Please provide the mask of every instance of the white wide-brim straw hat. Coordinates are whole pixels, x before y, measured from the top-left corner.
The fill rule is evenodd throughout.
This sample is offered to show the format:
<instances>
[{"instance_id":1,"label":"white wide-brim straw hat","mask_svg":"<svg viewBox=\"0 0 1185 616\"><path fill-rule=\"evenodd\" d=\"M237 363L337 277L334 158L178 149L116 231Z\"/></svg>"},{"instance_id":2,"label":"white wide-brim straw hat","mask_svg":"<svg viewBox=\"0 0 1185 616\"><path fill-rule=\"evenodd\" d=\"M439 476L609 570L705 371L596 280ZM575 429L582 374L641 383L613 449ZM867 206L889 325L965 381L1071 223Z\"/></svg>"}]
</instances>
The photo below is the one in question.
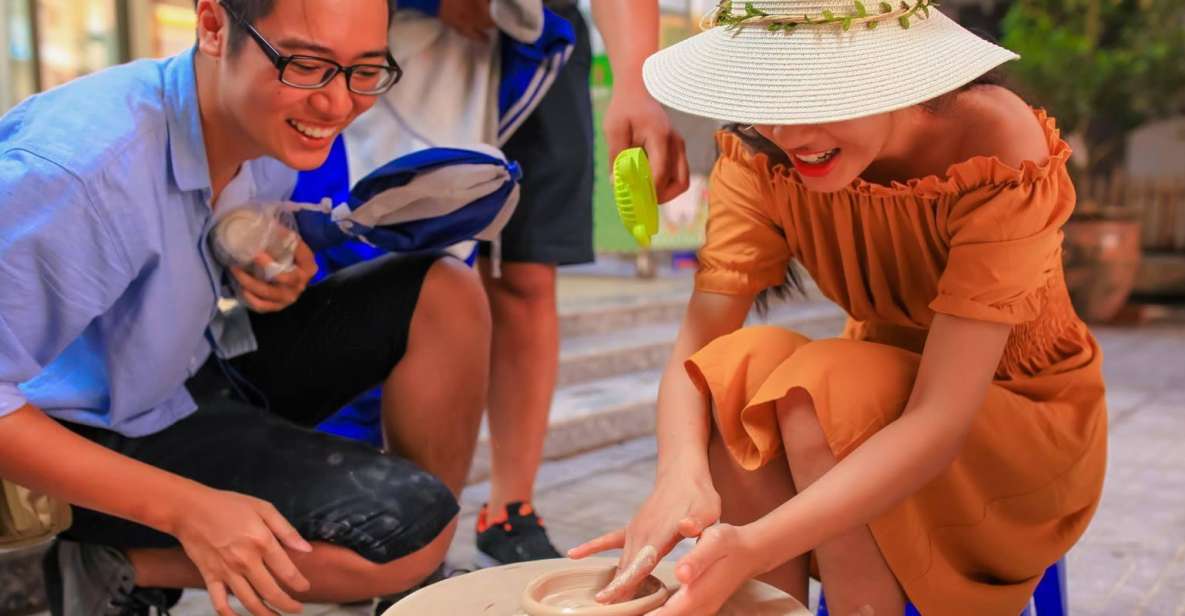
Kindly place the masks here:
<instances>
[{"instance_id":1,"label":"white wide-brim straw hat","mask_svg":"<svg viewBox=\"0 0 1185 616\"><path fill-rule=\"evenodd\" d=\"M755 0L723 2L703 18L705 31L654 54L645 62L643 74L646 86L654 98L672 108L696 115L744 124L813 124L842 121L891 111L924 102L964 86L1003 63L1020 56L974 35L922 0L894 0L887 5L875 0ZM718 23L733 21L751 15L746 21L731 26ZM828 15L837 21L818 24ZM851 17L846 30L843 17Z\"/></svg>"}]
</instances>

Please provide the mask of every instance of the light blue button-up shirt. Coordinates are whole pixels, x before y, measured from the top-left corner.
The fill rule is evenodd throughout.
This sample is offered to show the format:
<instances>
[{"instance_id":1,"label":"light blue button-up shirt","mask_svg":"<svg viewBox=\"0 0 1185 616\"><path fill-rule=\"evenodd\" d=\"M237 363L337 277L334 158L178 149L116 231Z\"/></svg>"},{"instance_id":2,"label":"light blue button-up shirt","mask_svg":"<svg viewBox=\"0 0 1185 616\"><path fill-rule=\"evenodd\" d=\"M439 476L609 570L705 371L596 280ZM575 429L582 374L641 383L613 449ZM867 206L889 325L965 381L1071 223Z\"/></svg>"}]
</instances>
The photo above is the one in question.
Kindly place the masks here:
<instances>
[{"instance_id":1,"label":"light blue button-up shirt","mask_svg":"<svg viewBox=\"0 0 1185 616\"><path fill-rule=\"evenodd\" d=\"M225 295L223 269L211 259L205 238L212 221L211 190L195 84L194 50L166 60L137 62L108 69L30 98L0 119L0 418L30 402L60 420L107 428L131 437L157 432L193 412L197 407L183 385L214 351L226 358L255 348L242 312L225 315L217 309L219 295ZM235 205L229 201L288 199L297 174L274 159L258 159L246 164L220 198L219 208Z\"/></svg>"}]
</instances>

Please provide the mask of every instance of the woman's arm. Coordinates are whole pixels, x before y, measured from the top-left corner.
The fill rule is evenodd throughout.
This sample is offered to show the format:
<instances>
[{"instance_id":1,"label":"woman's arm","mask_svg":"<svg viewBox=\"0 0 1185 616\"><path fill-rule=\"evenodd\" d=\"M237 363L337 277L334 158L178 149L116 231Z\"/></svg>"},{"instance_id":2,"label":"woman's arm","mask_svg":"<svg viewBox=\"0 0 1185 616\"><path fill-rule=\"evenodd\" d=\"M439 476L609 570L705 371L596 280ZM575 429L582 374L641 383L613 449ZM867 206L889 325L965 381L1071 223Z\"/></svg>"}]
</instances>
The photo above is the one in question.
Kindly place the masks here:
<instances>
[{"instance_id":1,"label":"woman's arm","mask_svg":"<svg viewBox=\"0 0 1185 616\"><path fill-rule=\"evenodd\" d=\"M658 475L677 474L687 479L689 474L707 476L707 445L710 434L710 417L707 403L687 374L684 364L690 356L717 338L735 331L741 327L753 303L753 297L748 295L736 296L702 292L693 293L670 359L666 366L660 386L657 409Z\"/></svg>"},{"instance_id":2,"label":"woman's arm","mask_svg":"<svg viewBox=\"0 0 1185 616\"><path fill-rule=\"evenodd\" d=\"M825 475L794 498L744 529L753 545L767 547L761 570L766 572L806 552L829 539L868 522L912 494L947 468L958 454L985 397L1011 329L1008 325L979 321L939 314L933 320L913 390L902 417L871 437Z\"/></svg>"},{"instance_id":3,"label":"woman's arm","mask_svg":"<svg viewBox=\"0 0 1185 616\"><path fill-rule=\"evenodd\" d=\"M626 599L663 557L684 537L698 536L702 530L719 520L720 502L712 484L707 458L710 418L707 404L686 373L684 363L690 356L713 340L736 330L742 325L753 301L752 295L734 296L697 291L693 294L660 386L657 415L658 467L654 488L626 529L615 531L570 550L569 556L579 558L610 549L623 549L617 578L597 598L605 603Z\"/></svg>"}]
</instances>

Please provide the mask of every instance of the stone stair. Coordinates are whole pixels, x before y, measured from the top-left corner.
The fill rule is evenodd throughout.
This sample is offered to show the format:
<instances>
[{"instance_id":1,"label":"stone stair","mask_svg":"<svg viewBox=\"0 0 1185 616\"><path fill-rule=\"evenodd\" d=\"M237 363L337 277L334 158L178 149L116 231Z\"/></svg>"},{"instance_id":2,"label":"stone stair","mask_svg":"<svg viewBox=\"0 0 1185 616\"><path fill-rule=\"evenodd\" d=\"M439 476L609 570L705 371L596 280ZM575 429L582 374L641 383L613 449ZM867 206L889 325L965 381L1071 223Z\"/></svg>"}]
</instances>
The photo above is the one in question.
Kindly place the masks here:
<instances>
[{"instance_id":1,"label":"stone stair","mask_svg":"<svg viewBox=\"0 0 1185 616\"><path fill-rule=\"evenodd\" d=\"M544 460L559 459L653 433L655 422L655 405L661 373L669 357L692 288L689 275L657 282L649 288L646 281L608 276L569 276L562 280L560 292L561 357L556 389L551 410ZM791 328L813 337L835 336L843 325L843 312L814 292L808 292L808 297L772 305L765 318L750 317L749 324L766 323ZM489 477L489 436L484 426L469 481L476 482Z\"/></svg>"}]
</instances>

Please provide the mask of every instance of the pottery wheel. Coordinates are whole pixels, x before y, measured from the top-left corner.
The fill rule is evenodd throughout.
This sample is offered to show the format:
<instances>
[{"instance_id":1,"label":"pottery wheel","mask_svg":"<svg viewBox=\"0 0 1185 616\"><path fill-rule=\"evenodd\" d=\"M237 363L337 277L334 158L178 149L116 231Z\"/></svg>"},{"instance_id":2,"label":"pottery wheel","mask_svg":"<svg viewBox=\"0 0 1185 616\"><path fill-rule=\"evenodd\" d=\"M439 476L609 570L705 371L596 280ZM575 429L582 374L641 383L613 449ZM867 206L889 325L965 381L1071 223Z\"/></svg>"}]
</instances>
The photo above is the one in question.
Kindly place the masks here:
<instances>
[{"instance_id":1,"label":"pottery wheel","mask_svg":"<svg viewBox=\"0 0 1185 616\"><path fill-rule=\"evenodd\" d=\"M613 567L617 559L599 557L575 561L564 559L537 561L484 569L445 580L415 592L386 611L382 616L423 616L427 615L488 616L515 616L520 614L520 597L527 584L542 574L567 568L581 568L591 566ZM810 616L810 612L792 597L764 583L751 580L727 602L717 616ZM662 562L652 573L673 590L678 586L675 578L673 562Z\"/></svg>"}]
</instances>

